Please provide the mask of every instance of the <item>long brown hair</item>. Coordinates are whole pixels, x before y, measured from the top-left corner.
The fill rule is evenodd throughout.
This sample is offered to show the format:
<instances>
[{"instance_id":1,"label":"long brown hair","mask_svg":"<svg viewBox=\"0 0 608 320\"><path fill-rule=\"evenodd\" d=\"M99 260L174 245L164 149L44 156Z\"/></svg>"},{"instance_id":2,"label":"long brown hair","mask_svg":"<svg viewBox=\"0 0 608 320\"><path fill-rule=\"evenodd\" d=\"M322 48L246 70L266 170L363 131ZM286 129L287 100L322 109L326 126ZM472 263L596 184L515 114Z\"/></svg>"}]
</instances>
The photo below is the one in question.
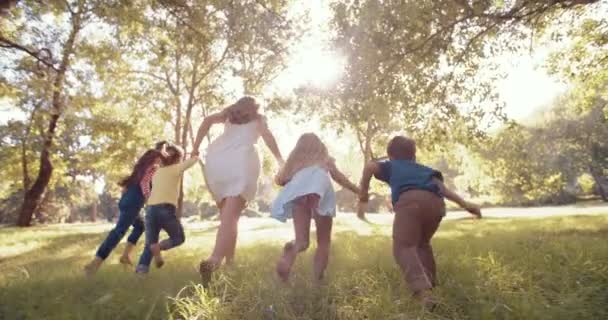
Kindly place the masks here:
<instances>
[{"instance_id":1,"label":"long brown hair","mask_svg":"<svg viewBox=\"0 0 608 320\"><path fill-rule=\"evenodd\" d=\"M313 165L326 166L331 159L328 153L327 147L325 145L315 133L304 133L298 140L295 147L291 152L285 164L281 170L278 177L280 181L287 182L300 170Z\"/></svg>"},{"instance_id":2,"label":"long brown hair","mask_svg":"<svg viewBox=\"0 0 608 320\"><path fill-rule=\"evenodd\" d=\"M155 149L149 149L142 155L136 163L130 175L126 177L119 181L118 185L122 187L127 187L133 184L138 184L141 180L145 174L147 169L159 159L163 159L163 155L162 151Z\"/></svg>"},{"instance_id":3,"label":"long brown hair","mask_svg":"<svg viewBox=\"0 0 608 320\"><path fill-rule=\"evenodd\" d=\"M184 153L182 148L178 146L171 144L165 147L165 155L163 159L162 160L164 166L167 166L172 165L178 163L182 160L183 156Z\"/></svg>"},{"instance_id":4,"label":"long brown hair","mask_svg":"<svg viewBox=\"0 0 608 320\"><path fill-rule=\"evenodd\" d=\"M259 106L254 97L248 96L244 96L235 103L231 105L225 109L227 119L230 123L235 124L246 124L259 118Z\"/></svg>"}]
</instances>

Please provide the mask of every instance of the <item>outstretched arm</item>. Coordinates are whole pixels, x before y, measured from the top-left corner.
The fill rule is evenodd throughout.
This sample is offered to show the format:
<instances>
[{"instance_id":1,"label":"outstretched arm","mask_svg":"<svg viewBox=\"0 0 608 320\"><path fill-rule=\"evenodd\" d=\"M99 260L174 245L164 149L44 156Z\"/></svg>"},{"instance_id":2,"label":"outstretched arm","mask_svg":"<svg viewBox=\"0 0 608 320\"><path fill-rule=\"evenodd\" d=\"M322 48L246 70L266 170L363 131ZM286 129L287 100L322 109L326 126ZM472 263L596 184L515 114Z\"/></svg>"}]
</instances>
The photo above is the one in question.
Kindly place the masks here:
<instances>
[{"instance_id":1,"label":"outstretched arm","mask_svg":"<svg viewBox=\"0 0 608 320\"><path fill-rule=\"evenodd\" d=\"M333 180L343 187L352 191L353 193L358 194L360 193L359 187L353 183L335 166L335 162L332 160L333 161L329 161L328 168L331 176Z\"/></svg>"},{"instance_id":2,"label":"outstretched arm","mask_svg":"<svg viewBox=\"0 0 608 320\"><path fill-rule=\"evenodd\" d=\"M284 160L277 145L276 140L274 136L268 127L265 117L261 117L258 123L258 129L265 143L270 150L281 167L284 165Z\"/></svg>"},{"instance_id":3,"label":"outstretched arm","mask_svg":"<svg viewBox=\"0 0 608 320\"><path fill-rule=\"evenodd\" d=\"M198 162L199 158L197 155L193 154L192 154L190 158L178 164L177 167L180 172L183 172L190 168L195 164Z\"/></svg>"},{"instance_id":4,"label":"outstretched arm","mask_svg":"<svg viewBox=\"0 0 608 320\"><path fill-rule=\"evenodd\" d=\"M433 182L437 184L440 189L441 193L449 200L455 203L461 207L477 217L481 218L481 210L479 206L473 203L469 202L465 200L459 195L450 189L446 187L442 180L437 178L433 178Z\"/></svg>"},{"instance_id":5,"label":"outstretched arm","mask_svg":"<svg viewBox=\"0 0 608 320\"><path fill-rule=\"evenodd\" d=\"M201 124L198 131L195 141L193 145L193 154L198 154L198 150L203 139L208 133L210 129L213 124L222 123L226 121L226 115L224 111L215 113L206 117Z\"/></svg>"},{"instance_id":6,"label":"outstretched arm","mask_svg":"<svg viewBox=\"0 0 608 320\"><path fill-rule=\"evenodd\" d=\"M378 163L373 161L367 164L364 168L360 182L360 187L359 198L361 202L367 202L369 199L369 189L371 177L380 173L380 167Z\"/></svg>"}]
</instances>

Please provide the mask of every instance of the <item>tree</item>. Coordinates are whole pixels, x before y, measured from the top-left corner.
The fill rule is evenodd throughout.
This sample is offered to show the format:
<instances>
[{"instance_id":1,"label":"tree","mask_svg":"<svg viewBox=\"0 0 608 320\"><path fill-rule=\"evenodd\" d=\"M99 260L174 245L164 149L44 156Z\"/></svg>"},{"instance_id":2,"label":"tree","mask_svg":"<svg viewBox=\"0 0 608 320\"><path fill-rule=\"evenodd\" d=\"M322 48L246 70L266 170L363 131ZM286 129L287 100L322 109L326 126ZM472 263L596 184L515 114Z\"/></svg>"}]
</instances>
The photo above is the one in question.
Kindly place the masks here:
<instances>
[{"instance_id":1,"label":"tree","mask_svg":"<svg viewBox=\"0 0 608 320\"><path fill-rule=\"evenodd\" d=\"M333 4L332 28L336 29L331 44L347 58L344 77L336 86L325 90L301 90L308 95L313 95L325 102L324 108L310 107L315 112L324 112L326 121L342 130L347 128L353 131L359 141L364 161L374 157L373 146L376 141L385 141L391 133L405 131L428 145L446 139L468 139L483 135L482 129L486 128L492 120L503 120L502 105L492 86L498 75L482 76L480 70L494 70L491 61L486 58L504 50L518 50L526 46L519 38L528 36L531 30L543 28L553 17L567 10L578 10L581 5L592 5L599 1L516 1L512 2L494 1L390 1L368 0ZM312 106L319 105L316 99Z\"/></svg>"},{"instance_id":2,"label":"tree","mask_svg":"<svg viewBox=\"0 0 608 320\"><path fill-rule=\"evenodd\" d=\"M71 65L72 59L78 40L78 35L90 19L91 8L82 0L75 3L61 3L53 2L50 7L33 3L28 3L29 10L24 10L26 15L38 15L55 10L66 14L69 20L66 39L61 44L60 50L54 56L52 50L48 48L29 49L26 45L17 44L17 41L22 41L19 34L7 35L3 33L0 37L1 48L19 51L35 59L46 67L44 73L50 83L48 95L50 96L49 116L42 142L42 147L40 153L38 174L33 184L27 189L17 223L20 226L29 226L33 215L39 204L42 196L52 176L53 168L51 161L51 150L58 122L64 111L66 96L65 88L66 74ZM47 43L50 39L32 39L31 43Z\"/></svg>"},{"instance_id":3,"label":"tree","mask_svg":"<svg viewBox=\"0 0 608 320\"><path fill-rule=\"evenodd\" d=\"M111 76L103 69L119 56L117 44L111 34L116 32L117 27L108 23L115 17L125 13L122 9L127 6L119 6L107 1L79 0L75 1L54 1L44 5L35 1L23 1L10 11L9 17L2 21L2 31L0 35L0 49L8 58L2 61L2 66L5 71L0 78L4 92L9 90L11 102L27 117L22 125L25 129L20 140L23 177L24 196L17 223L21 226L28 226L39 207L45 193L53 183L62 181L67 174L72 180L86 175L94 179L100 178L100 170L107 170L110 176L119 172L124 175L124 168L132 162L134 157L154 137L149 135L150 130L154 131L155 126L140 127L137 123L146 122L155 123L156 116L141 117L142 109L124 109L125 94L115 96L112 86L105 86L105 81L112 83L120 75ZM31 152L39 153L37 172L31 169ZM106 27L110 36L95 30ZM58 169L62 172L58 175L53 173Z\"/></svg>"},{"instance_id":4,"label":"tree","mask_svg":"<svg viewBox=\"0 0 608 320\"><path fill-rule=\"evenodd\" d=\"M138 26L127 34L130 43L126 46L126 65L132 65L131 61L139 61L137 68L130 67L123 71L131 76L130 81L146 81L139 89L150 93L153 100L150 105L172 123L173 141L187 151L193 139L193 118L204 117L226 105L224 82L242 80L246 94L259 94L261 90L283 67L289 43L296 35L296 22L286 18L287 1L207 1L192 3L181 1L161 1L157 3L144 3L135 9L139 14ZM180 195L180 205L183 200L183 191Z\"/></svg>"}]
</instances>

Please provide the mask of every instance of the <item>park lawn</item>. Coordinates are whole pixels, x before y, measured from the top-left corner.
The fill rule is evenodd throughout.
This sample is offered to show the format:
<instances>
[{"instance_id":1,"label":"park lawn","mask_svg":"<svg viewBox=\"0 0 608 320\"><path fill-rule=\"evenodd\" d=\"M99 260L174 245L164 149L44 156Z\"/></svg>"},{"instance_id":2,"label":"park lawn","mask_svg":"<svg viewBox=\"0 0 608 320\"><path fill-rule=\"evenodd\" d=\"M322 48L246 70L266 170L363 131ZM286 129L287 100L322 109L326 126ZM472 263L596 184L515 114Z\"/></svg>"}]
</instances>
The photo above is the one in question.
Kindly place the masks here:
<instances>
[{"instance_id":1,"label":"park lawn","mask_svg":"<svg viewBox=\"0 0 608 320\"><path fill-rule=\"evenodd\" d=\"M437 257L440 285L435 291L441 303L433 313L426 312L410 298L391 254L390 225L369 225L342 214L336 221L327 283L317 288L310 282L313 247L300 257L294 269L294 277L287 287L274 278L273 268L284 241L292 236L290 224L279 224L263 218L242 220L236 266L219 271L209 291L205 291L198 283L196 267L201 258L210 252L217 223L187 224L187 244L165 254L166 266L161 270L153 269L147 277L139 276L117 264L118 253L113 254L94 278L83 277L82 269L111 226L90 224L41 226L28 229L0 227L0 319L341 319L608 319L608 215L578 216L535 219L497 219L444 221L433 243Z\"/></svg>"}]
</instances>

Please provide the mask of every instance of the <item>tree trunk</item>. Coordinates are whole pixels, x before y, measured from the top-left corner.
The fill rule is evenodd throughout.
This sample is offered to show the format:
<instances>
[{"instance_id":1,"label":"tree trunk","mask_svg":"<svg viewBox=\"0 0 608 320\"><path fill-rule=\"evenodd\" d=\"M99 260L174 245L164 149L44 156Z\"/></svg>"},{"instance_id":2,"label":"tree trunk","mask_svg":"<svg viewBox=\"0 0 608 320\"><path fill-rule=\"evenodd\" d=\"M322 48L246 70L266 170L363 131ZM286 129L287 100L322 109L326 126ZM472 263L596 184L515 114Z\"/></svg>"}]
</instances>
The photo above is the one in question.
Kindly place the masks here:
<instances>
[{"instance_id":1,"label":"tree trunk","mask_svg":"<svg viewBox=\"0 0 608 320\"><path fill-rule=\"evenodd\" d=\"M29 140L31 134L31 130L34 123L37 112L41 105L41 103L36 103L31 113L29 122L27 125L25 134L22 141L21 150L21 155L23 182L23 189L24 191L29 189L31 185L31 178L29 172L29 164L27 160L27 148ZM24 194L25 197L25 191Z\"/></svg>"},{"instance_id":2,"label":"tree trunk","mask_svg":"<svg viewBox=\"0 0 608 320\"><path fill-rule=\"evenodd\" d=\"M98 207L97 200L94 200L92 204L91 210L90 215L91 213L91 220L92 222L96 222L97 215L97 211Z\"/></svg>"},{"instance_id":3,"label":"tree trunk","mask_svg":"<svg viewBox=\"0 0 608 320\"><path fill-rule=\"evenodd\" d=\"M598 191L601 197L604 202L608 202L608 182L606 178L604 177L598 172L592 168L590 171L592 176L594 180Z\"/></svg>"},{"instance_id":4,"label":"tree trunk","mask_svg":"<svg viewBox=\"0 0 608 320\"><path fill-rule=\"evenodd\" d=\"M51 115L47 129L43 139L42 148L40 156L40 165L38 175L34 183L30 189L26 191L17 222L17 226L26 227L31 225L32 218L40 203L41 198L45 191L52 176L53 168L50 158L50 151L53 141L58 121L63 111L63 93L65 74L70 62L70 57L73 52L76 37L81 27L81 17L82 7L72 16L72 28L64 47L61 63L53 82L53 90L51 111Z\"/></svg>"}]
</instances>

